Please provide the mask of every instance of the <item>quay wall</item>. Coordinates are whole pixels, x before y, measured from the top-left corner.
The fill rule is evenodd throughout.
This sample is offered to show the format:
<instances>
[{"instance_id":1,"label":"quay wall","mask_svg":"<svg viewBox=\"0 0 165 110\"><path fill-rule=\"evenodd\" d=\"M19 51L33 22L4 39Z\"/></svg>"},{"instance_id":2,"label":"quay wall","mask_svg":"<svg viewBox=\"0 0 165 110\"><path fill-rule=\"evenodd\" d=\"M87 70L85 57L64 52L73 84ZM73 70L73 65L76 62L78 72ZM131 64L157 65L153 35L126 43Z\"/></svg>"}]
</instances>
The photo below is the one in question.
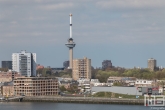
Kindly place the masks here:
<instances>
[{"instance_id":1,"label":"quay wall","mask_svg":"<svg viewBox=\"0 0 165 110\"><path fill-rule=\"evenodd\" d=\"M122 99L116 98L104 98L88 97L52 97L54 96L49 97L45 96L39 96L37 97L27 97L23 98L23 102L49 102L64 103L86 103L93 104L91 103L98 104L120 104L135 105L144 105L144 100L142 99L124 99L120 98Z\"/></svg>"}]
</instances>

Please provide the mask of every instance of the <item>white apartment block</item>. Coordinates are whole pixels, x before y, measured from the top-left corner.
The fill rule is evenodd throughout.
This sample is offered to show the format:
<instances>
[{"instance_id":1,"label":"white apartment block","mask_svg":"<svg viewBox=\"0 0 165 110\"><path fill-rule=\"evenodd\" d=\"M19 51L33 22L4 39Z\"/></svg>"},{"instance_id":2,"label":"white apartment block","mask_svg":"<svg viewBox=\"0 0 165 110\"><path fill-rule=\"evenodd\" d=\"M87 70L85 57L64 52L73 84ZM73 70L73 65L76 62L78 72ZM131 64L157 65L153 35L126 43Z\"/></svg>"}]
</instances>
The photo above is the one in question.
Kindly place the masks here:
<instances>
[{"instance_id":1,"label":"white apartment block","mask_svg":"<svg viewBox=\"0 0 165 110\"><path fill-rule=\"evenodd\" d=\"M32 76L36 76L36 53L28 53L25 51L21 51L21 53L13 53L12 56L12 70L18 72L23 76L31 77Z\"/></svg>"}]
</instances>

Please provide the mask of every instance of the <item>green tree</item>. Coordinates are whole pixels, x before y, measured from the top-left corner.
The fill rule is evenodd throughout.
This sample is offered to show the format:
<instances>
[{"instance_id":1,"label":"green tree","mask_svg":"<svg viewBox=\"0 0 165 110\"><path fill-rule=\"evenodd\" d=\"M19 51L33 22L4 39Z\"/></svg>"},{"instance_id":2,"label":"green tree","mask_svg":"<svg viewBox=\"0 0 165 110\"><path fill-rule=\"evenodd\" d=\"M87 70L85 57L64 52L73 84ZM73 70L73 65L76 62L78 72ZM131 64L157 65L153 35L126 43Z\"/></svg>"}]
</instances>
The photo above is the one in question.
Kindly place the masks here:
<instances>
[{"instance_id":1,"label":"green tree","mask_svg":"<svg viewBox=\"0 0 165 110\"><path fill-rule=\"evenodd\" d=\"M0 72L1 71L7 72L8 70L8 68L0 68Z\"/></svg>"},{"instance_id":2,"label":"green tree","mask_svg":"<svg viewBox=\"0 0 165 110\"><path fill-rule=\"evenodd\" d=\"M112 85L115 86L122 86L122 83L120 82L116 82Z\"/></svg>"},{"instance_id":3,"label":"green tree","mask_svg":"<svg viewBox=\"0 0 165 110\"><path fill-rule=\"evenodd\" d=\"M66 88L63 86L62 86L58 89L61 89L59 90L63 92L66 91Z\"/></svg>"}]
</instances>

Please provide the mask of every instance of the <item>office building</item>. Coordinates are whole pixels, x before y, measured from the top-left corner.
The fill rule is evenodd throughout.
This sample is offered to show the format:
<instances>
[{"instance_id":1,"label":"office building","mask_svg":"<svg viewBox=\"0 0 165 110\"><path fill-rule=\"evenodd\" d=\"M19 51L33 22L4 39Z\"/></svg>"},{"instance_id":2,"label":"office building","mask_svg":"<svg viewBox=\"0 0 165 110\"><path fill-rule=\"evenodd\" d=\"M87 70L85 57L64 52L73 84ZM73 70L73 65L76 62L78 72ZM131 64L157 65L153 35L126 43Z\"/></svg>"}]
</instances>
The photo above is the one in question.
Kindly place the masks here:
<instances>
[{"instance_id":1,"label":"office building","mask_svg":"<svg viewBox=\"0 0 165 110\"><path fill-rule=\"evenodd\" d=\"M66 69L68 69L69 65L69 61L64 61L63 63L63 67Z\"/></svg>"},{"instance_id":2,"label":"office building","mask_svg":"<svg viewBox=\"0 0 165 110\"><path fill-rule=\"evenodd\" d=\"M152 71L154 71L156 68L156 60L152 58L148 59L148 68Z\"/></svg>"},{"instance_id":3,"label":"office building","mask_svg":"<svg viewBox=\"0 0 165 110\"><path fill-rule=\"evenodd\" d=\"M19 53L13 53L12 56L12 70L18 72L23 76L31 77L32 76L36 76L36 53L27 53L26 51L22 51Z\"/></svg>"},{"instance_id":4,"label":"office building","mask_svg":"<svg viewBox=\"0 0 165 110\"><path fill-rule=\"evenodd\" d=\"M23 78L15 78L14 81L14 91L16 96L24 95L27 96L53 96L58 95L59 90L58 83L58 79L56 78L50 77L52 78L46 77L23 77L25 78L21 77Z\"/></svg>"},{"instance_id":5,"label":"office building","mask_svg":"<svg viewBox=\"0 0 165 110\"><path fill-rule=\"evenodd\" d=\"M78 80L80 78L87 79L91 79L91 59L89 59L85 57L84 59L74 59L73 62L72 77L74 80Z\"/></svg>"},{"instance_id":6,"label":"office building","mask_svg":"<svg viewBox=\"0 0 165 110\"><path fill-rule=\"evenodd\" d=\"M104 60L102 63L102 69L111 68L112 68L112 65L111 60Z\"/></svg>"},{"instance_id":7,"label":"office building","mask_svg":"<svg viewBox=\"0 0 165 110\"><path fill-rule=\"evenodd\" d=\"M1 67L4 68L12 69L12 61L2 61L1 63Z\"/></svg>"}]
</instances>

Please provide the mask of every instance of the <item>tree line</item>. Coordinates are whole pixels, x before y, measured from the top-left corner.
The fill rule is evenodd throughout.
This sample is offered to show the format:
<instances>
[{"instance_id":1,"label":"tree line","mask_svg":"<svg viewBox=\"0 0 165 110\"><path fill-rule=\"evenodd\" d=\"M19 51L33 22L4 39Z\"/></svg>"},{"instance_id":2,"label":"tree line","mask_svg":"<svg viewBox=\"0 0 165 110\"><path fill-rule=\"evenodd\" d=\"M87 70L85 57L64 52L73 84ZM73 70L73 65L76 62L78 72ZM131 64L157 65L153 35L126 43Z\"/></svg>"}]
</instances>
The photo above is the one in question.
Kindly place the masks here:
<instances>
[{"instance_id":1,"label":"tree line","mask_svg":"<svg viewBox=\"0 0 165 110\"><path fill-rule=\"evenodd\" d=\"M125 77L134 77L140 79L145 79L152 80L156 79L161 80L165 79L165 69L157 71L151 71L148 69L135 69L137 68L131 69L127 69L122 68L118 69L113 69L99 70L101 69L95 70L93 68L92 73L92 78L100 79L98 80L101 82L107 82L107 80L110 76Z\"/></svg>"}]
</instances>

